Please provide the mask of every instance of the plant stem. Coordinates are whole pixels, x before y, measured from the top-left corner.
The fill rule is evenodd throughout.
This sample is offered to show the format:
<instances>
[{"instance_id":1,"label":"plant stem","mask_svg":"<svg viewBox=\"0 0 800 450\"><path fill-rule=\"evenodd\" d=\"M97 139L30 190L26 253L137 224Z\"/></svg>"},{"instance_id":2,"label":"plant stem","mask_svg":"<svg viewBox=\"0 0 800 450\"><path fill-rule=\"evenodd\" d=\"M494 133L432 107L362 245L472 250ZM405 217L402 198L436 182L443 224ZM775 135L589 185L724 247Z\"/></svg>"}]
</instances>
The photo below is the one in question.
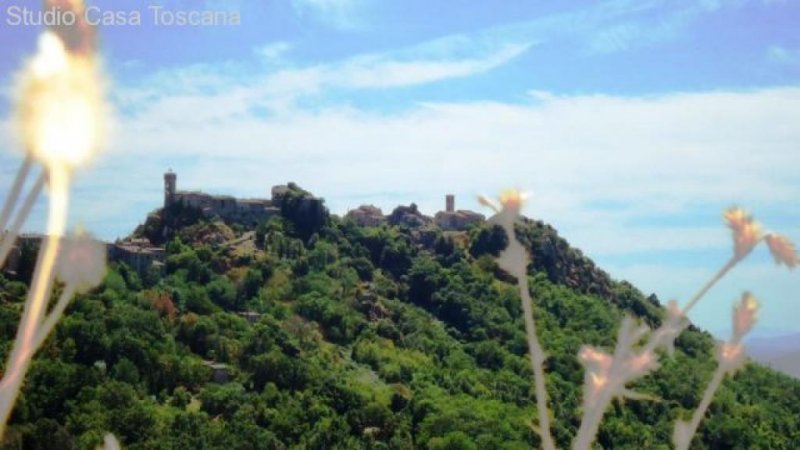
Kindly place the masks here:
<instances>
[{"instance_id":1,"label":"plant stem","mask_svg":"<svg viewBox=\"0 0 800 450\"><path fill-rule=\"evenodd\" d=\"M48 314L39 327L33 341L32 348L37 350L42 345L47 338L66 309L75 293L75 290L72 286L68 285L61 294L56 304Z\"/></svg>"},{"instance_id":2,"label":"plant stem","mask_svg":"<svg viewBox=\"0 0 800 450\"><path fill-rule=\"evenodd\" d=\"M734 267L734 266L741 260L734 255L706 284L702 287L682 310L684 316L704 297L706 293Z\"/></svg>"},{"instance_id":3,"label":"plant stem","mask_svg":"<svg viewBox=\"0 0 800 450\"><path fill-rule=\"evenodd\" d=\"M686 431L690 434L683 441L683 445L676 444L676 450L687 450L696 431L701 421L705 415L715 393L720 386L727 372L724 365L720 364L717 368L708 386L707 386L700 404L694 412L691 420L689 423L689 427Z\"/></svg>"},{"instance_id":4,"label":"plant stem","mask_svg":"<svg viewBox=\"0 0 800 450\"><path fill-rule=\"evenodd\" d=\"M20 230L36 201L44 185L45 178L44 174L39 176L26 197L10 229L4 234L0 240L0 266L3 265L17 238Z\"/></svg>"},{"instance_id":5,"label":"plant stem","mask_svg":"<svg viewBox=\"0 0 800 450\"><path fill-rule=\"evenodd\" d=\"M572 450L588 450L593 442L603 418L606 410L612 399L612 394L613 390L607 387L601 393L595 402L586 409L585 409L578 432L573 442Z\"/></svg>"},{"instance_id":6,"label":"plant stem","mask_svg":"<svg viewBox=\"0 0 800 450\"><path fill-rule=\"evenodd\" d=\"M534 380L538 419L538 432L542 441L542 447L546 450L555 450L555 445L550 430L550 424L547 403L547 395L545 383L545 376L543 366L545 357L537 336L535 322L533 316L532 300L529 291L528 281L526 277L520 277L518 281L522 303L523 313L528 344L531 364L534 375Z\"/></svg>"},{"instance_id":7,"label":"plant stem","mask_svg":"<svg viewBox=\"0 0 800 450\"><path fill-rule=\"evenodd\" d=\"M22 164L18 170L13 183L0 214L0 233L4 232L8 220L16 204L24 183L30 170L32 160L29 154L27 154Z\"/></svg>"},{"instance_id":8,"label":"plant stem","mask_svg":"<svg viewBox=\"0 0 800 450\"><path fill-rule=\"evenodd\" d=\"M590 407L585 413L573 444L573 450L588 450L595 438L598 429L607 408L613 398L610 394L613 390L608 387L606 387L600 397ZM727 261L713 277L707 281L682 310L684 317L707 293L714 286L742 259L734 255L731 259ZM656 332L652 333L642 352L653 352L662 343L661 341L665 333L662 333L666 324L663 324Z\"/></svg>"},{"instance_id":9,"label":"plant stem","mask_svg":"<svg viewBox=\"0 0 800 450\"><path fill-rule=\"evenodd\" d=\"M40 251L24 310L11 355L7 364L5 373L0 383L0 438L3 434L9 417L31 359L36 350L33 346L35 337L45 311L54 278L54 268L66 223L67 214L69 174L63 167L52 167L49 172L49 180L50 196L47 233Z\"/></svg>"}]
</instances>

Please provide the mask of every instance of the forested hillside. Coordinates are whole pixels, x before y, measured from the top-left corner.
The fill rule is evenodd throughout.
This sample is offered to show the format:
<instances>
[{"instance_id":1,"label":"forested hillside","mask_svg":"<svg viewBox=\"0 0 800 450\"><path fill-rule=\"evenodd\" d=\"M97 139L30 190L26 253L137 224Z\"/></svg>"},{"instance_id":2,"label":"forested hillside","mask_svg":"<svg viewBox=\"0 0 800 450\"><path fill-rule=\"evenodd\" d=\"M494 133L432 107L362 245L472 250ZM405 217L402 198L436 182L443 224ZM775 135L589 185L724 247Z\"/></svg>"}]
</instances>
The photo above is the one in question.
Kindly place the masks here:
<instances>
[{"instance_id":1,"label":"forested hillside","mask_svg":"<svg viewBox=\"0 0 800 450\"><path fill-rule=\"evenodd\" d=\"M113 264L102 286L76 299L32 365L3 444L4 449L92 449L111 430L128 449L487 449L531 449L539 445L531 424L534 413L531 375L519 298L514 281L497 267L494 257L508 242L502 230L485 226L459 232L397 226L364 228L316 210L310 218L288 200L281 214L254 230L207 220L186 210L152 217L137 233L156 236L168 224L166 266L139 274L124 265ZM520 239L531 249L530 281L542 342L549 355L546 366L558 448L568 448L579 422L583 369L576 357L582 343L611 348L621 316L627 311L655 326L664 313L656 296L646 297L628 283L615 281L543 223L530 220L518 229ZM669 449L675 419L694 410L715 367L711 335L692 328L679 337L675 356L663 359L662 368L636 385L636 390L658 398L615 405L607 414L596 441L597 448ZM800 442L800 381L752 364L724 382L699 430L694 449L797 449ZM0 278L0 330L3 361L9 351L26 289L25 279ZM253 232L251 245L226 245L226 241Z\"/></svg>"}]
</instances>

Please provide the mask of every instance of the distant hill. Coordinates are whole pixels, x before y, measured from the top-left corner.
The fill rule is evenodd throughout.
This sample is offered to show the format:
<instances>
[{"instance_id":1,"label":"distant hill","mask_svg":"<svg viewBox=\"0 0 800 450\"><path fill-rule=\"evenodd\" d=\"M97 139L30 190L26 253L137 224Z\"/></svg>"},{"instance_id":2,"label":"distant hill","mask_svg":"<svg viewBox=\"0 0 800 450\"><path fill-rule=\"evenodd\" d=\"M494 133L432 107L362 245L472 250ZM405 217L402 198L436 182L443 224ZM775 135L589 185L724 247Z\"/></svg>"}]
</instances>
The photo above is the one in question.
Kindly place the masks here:
<instances>
[{"instance_id":1,"label":"distant hill","mask_svg":"<svg viewBox=\"0 0 800 450\"><path fill-rule=\"evenodd\" d=\"M281 212L255 227L236 223L224 224L189 208L155 212L135 234L164 246L165 259L161 270L140 271L115 263L101 288L78 298L34 362L2 448L94 448L107 430L115 433L127 449L530 449L539 445L530 424L534 414L533 390L518 293L512 279L498 268L494 258L508 243L503 231L479 221L464 231L444 231L428 220L401 220L369 227L326 213L321 200L297 188L281 205ZM542 342L549 356L546 366L557 447L568 448L579 423L583 369L575 357L583 343L612 348L620 320L627 312L656 327L665 315L657 297L644 295L628 282L614 280L543 221L525 220L516 233L532 254L529 275ZM679 337L675 356L662 359L662 369L637 383L635 390L657 397L659 401L630 401L611 407L600 428L596 446L609 449L669 449L674 421L695 409L714 368L712 336L693 327ZM800 381L756 364L750 364L723 384L699 430L693 449L794 449L800 440ZM9 351L26 287L16 279L0 277L0 353Z\"/></svg>"},{"instance_id":2,"label":"distant hill","mask_svg":"<svg viewBox=\"0 0 800 450\"><path fill-rule=\"evenodd\" d=\"M793 334L764 338L751 339L747 344L748 353L754 360L776 370L780 371L798 378L800 378L800 333Z\"/></svg>"},{"instance_id":3,"label":"distant hill","mask_svg":"<svg viewBox=\"0 0 800 450\"><path fill-rule=\"evenodd\" d=\"M773 357L768 360L761 362L766 366L793 376L800 378L800 350Z\"/></svg>"}]
</instances>

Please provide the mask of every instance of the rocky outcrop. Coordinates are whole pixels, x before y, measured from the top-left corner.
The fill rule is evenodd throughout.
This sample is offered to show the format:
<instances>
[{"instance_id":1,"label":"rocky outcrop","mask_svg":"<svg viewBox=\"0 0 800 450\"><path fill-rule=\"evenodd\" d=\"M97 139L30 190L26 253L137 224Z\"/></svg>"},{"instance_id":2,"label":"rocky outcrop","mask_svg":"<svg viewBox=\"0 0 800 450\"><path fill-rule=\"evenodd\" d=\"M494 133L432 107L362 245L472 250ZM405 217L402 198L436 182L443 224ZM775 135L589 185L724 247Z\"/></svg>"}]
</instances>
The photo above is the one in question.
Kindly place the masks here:
<instances>
[{"instance_id":1,"label":"rocky outcrop","mask_svg":"<svg viewBox=\"0 0 800 450\"><path fill-rule=\"evenodd\" d=\"M386 222L386 220L381 209L372 205L362 205L357 208L349 211L345 216L346 219L350 219L360 226L367 227L376 227Z\"/></svg>"},{"instance_id":2,"label":"rocky outcrop","mask_svg":"<svg viewBox=\"0 0 800 450\"><path fill-rule=\"evenodd\" d=\"M371 321L376 321L385 318L389 316L389 311L381 301L378 295L373 290L371 284L367 284L365 288L360 289L356 296L356 309L361 312Z\"/></svg>"},{"instance_id":3,"label":"rocky outcrop","mask_svg":"<svg viewBox=\"0 0 800 450\"><path fill-rule=\"evenodd\" d=\"M431 224L433 220L428 216L422 214L415 203L412 203L408 206L397 206L388 217L388 221L390 225L403 225L412 228L416 228Z\"/></svg>"},{"instance_id":4,"label":"rocky outcrop","mask_svg":"<svg viewBox=\"0 0 800 450\"><path fill-rule=\"evenodd\" d=\"M517 228L517 233L524 245L530 249L532 257L532 265L535 270L545 272L550 280L582 292L608 298L613 296L613 282L609 275L598 267L578 249L571 247L567 241L559 236L556 230L551 226L536 220L524 219L525 225Z\"/></svg>"},{"instance_id":5,"label":"rocky outcrop","mask_svg":"<svg viewBox=\"0 0 800 450\"><path fill-rule=\"evenodd\" d=\"M191 242L195 245L201 245L220 246L236 239L236 233L227 225L223 222L219 221L204 223L192 226L182 233L186 241Z\"/></svg>"},{"instance_id":6,"label":"rocky outcrop","mask_svg":"<svg viewBox=\"0 0 800 450\"><path fill-rule=\"evenodd\" d=\"M286 194L290 192L290 185L296 186L296 184L290 181L289 185L276 185L271 188L271 201L276 205L280 205L283 198Z\"/></svg>"},{"instance_id":7,"label":"rocky outcrop","mask_svg":"<svg viewBox=\"0 0 800 450\"><path fill-rule=\"evenodd\" d=\"M658 325L660 318L660 305L656 296L646 297L629 283L612 279L609 274L601 269L579 249L570 246L568 242L560 236L553 227L537 220L524 219L524 225L517 227L517 236L531 253L531 265L534 270L545 273L550 281L567 286L575 291L604 298L624 310L628 310L643 318L653 325Z\"/></svg>"},{"instance_id":8,"label":"rocky outcrop","mask_svg":"<svg viewBox=\"0 0 800 450\"><path fill-rule=\"evenodd\" d=\"M313 196L310 192L306 191L295 184L290 182L286 187L280 186L273 188L273 202L279 201L281 214L293 224L296 230L303 239L307 239L313 234L319 231L329 219L329 211L324 205L324 199Z\"/></svg>"}]
</instances>

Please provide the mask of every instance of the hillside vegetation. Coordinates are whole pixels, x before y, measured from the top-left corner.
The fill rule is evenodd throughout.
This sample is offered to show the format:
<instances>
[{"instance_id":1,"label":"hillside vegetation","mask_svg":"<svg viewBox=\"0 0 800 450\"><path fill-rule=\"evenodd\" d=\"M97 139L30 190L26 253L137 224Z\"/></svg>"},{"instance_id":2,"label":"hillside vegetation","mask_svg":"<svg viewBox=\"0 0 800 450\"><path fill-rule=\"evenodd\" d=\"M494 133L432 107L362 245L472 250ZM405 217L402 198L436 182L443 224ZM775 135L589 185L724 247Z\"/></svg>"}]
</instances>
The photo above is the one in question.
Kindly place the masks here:
<instances>
[{"instance_id":1,"label":"hillside vegetation","mask_svg":"<svg viewBox=\"0 0 800 450\"><path fill-rule=\"evenodd\" d=\"M124 265L113 264L101 288L77 298L35 360L15 410L3 449L92 449L111 430L128 449L530 449L539 445L531 424L534 412L531 375L519 298L513 279L499 269L493 257L508 243L502 230L483 225L461 233L391 226L364 228L317 211L313 221L293 210L289 201L281 214L253 230L207 221L197 214L172 219L164 270L137 274ZM541 338L549 357L546 366L558 448L568 448L578 425L583 369L575 357L582 343L611 348L621 316L626 312L657 326L664 312L656 296L646 297L628 283L615 281L542 222L527 220L517 231L534 258L528 272ZM631 401L613 406L602 425L595 446L610 449L669 449L674 421L695 408L714 367L712 336L693 328L681 334L674 357L663 359L663 368L634 386L657 401ZM797 449L800 442L800 381L752 364L723 383L693 444L696 449ZM0 278L0 357L5 360L13 338L26 287L22 280ZM214 234L240 237L251 231L253 246L218 244ZM157 217L139 231L158 235Z\"/></svg>"}]
</instances>

